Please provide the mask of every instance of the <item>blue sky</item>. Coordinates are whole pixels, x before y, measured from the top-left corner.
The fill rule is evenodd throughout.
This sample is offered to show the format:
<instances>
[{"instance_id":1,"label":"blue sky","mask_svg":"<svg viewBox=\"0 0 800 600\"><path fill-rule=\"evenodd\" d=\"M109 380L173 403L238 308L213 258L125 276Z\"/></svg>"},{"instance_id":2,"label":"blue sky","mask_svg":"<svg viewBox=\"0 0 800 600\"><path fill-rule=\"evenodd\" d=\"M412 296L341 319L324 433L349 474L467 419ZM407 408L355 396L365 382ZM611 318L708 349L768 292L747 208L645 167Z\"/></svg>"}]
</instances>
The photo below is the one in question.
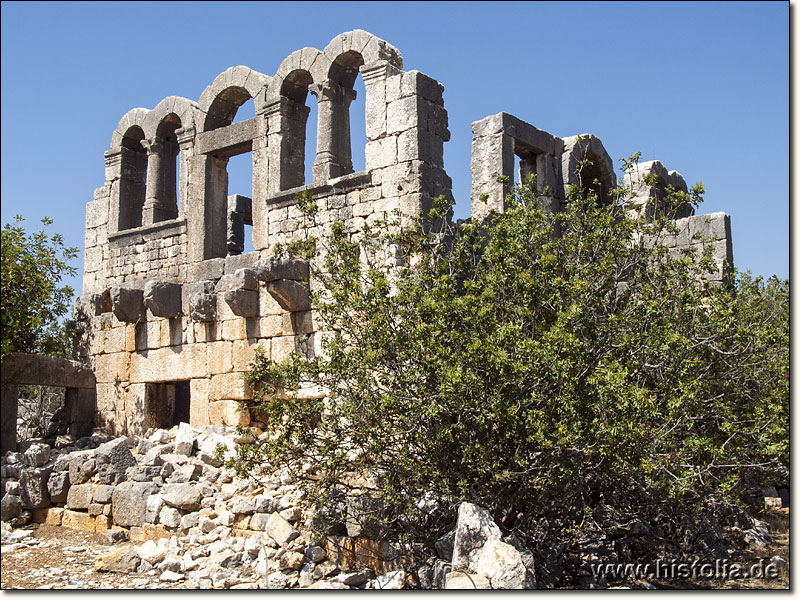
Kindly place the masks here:
<instances>
[{"instance_id":1,"label":"blue sky","mask_svg":"<svg viewBox=\"0 0 800 600\"><path fill-rule=\"evenodd\" d=\"M504 110L557 136L595 133L615 160L641 150L643 160L657 159L683 174L688 184L703 181L708 194L698 213L725 211L731 215L736 266L758 275L788 277L789 253L789 4L785 2L665 3L652 2L476 3L235 3L78 3L2 2L2 223L21 213L30 227L46 214L69 244L83 249L85 204L104 180L104 154L118 120L132 107L152 108L165 96L178 95L194 100L226 67L242 64L272 76L285 56L304 46L324 47L336 34L360 27L390 42L403 53L405 70L418 69L443 83L452 139L445 146L445 166L453 181L457 217L469 216L471 122ZM356 143L362 137L363 92L352 108L354 166L364 165ZM250 193L245 159L231 162L231 192ZM239 117L253 116L245 104ZM70 282L80 291L78 277Z\"/></svg>"}]
</instances>

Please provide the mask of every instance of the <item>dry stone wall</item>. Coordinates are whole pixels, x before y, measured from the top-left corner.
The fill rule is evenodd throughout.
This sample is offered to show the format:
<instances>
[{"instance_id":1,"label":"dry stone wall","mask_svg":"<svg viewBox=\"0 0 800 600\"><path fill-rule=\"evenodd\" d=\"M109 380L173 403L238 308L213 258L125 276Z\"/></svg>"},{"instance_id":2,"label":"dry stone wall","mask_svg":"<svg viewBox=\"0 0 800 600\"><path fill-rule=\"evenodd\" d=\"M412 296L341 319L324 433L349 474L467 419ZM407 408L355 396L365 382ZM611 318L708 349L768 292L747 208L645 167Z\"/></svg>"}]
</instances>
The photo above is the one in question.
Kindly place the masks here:
<instances>
[{"instance_id":1,"label":"dry stone wall","mask_svg":"<svg viewBox=\"0 0 800 600\"><path fill-rule=\"evenodd\" d=\"M79 330L78 358L90 364L97 380L96 424L115 434L137 434L187 421L192 426L262 424L240 404L253 398L242 377L258 348L277 361L296 351L310 356L320 351L321 332L308 299L309 264L271 260L276 245L326 235L336 220L352 235L395 214L407 221L428 209L437 195L451 196L451 181L444 169L443 146L450 136L441 83L416 70L404 71L401 53L387 42L358 29L335 37L324 49L302 48L286 58L272 77L239 65L219 74L195 101L170 95L152 109L133 108L118 123L105 156L105 182L87 205L83 291L74 308ZM473 123L471 218L482 219L492 210L503 212L509 185L497 182L498 174L514 179L514 155L520 158L520 175L538 174L543 198L555 211L563 209L568 184L576 183L575 164L589 156L593 165L586 181L599 181L601 198L616 185L613 163L597 137L588 135L559 138L504 112ZM226 165L232 156L249 153L252 160L252 198L230 192ZM354 172L350 133L351 119L366 119L365 171ZM311 101L317 104L317 143L310 181L306 181L305 149ZM712 228L721 258L731 261L729 220L720 228L712 214ZM365 85L365 115L350 115L358 75ZM301 195L313 199L320 210L312 221L302 213L297 203ZM240 106L252 100L256 117L235 122ZM637 203L646 208L658 192L640 186ZM244 252L246 232L250 232L253 251ZM700 230L697 219L682 226ZM322 392L313 388L302 392L310 397ZM691 241L677 236L676 247Z\"/></svg>"}]
</instances>

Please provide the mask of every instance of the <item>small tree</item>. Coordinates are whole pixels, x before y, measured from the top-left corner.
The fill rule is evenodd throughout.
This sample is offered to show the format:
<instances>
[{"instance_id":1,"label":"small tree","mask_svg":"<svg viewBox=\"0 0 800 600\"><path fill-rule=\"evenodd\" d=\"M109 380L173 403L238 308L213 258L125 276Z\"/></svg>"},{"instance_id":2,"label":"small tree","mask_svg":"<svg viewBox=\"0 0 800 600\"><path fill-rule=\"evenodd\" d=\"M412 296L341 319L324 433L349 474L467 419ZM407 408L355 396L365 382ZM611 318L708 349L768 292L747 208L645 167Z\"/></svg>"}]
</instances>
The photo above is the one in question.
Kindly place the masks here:
<instances>
[{"instance_id":1,"label":"small tree","mask_svg":"<svg viewBox=\"0 0 800 600\"><path fill-rule=\"evenodd\" d=\"M658 241L675 233L668 207L701 200L702 188L668 194L666 215L649 222L628 218L619 204L601 206L594 191L572 187L565 212L544 211L534 178L515 189L507 211L481 224L452 225L445 217L450 207L440 198L427 221L409 229L394 222L351 239L340 222L333 226L330 240L316 245L315 276L324 288L313 297L320 323L328 330L321 354L309 359L296 353L280 365L258 353L247 377L271 426L269 441L245 446L234 465L244 473L266 464L288 466L310 486L321 505L333 502L346 487L380 499L385 528L427 540L444 532L432 524L415 530L410 524L426 522L418 501L426 492L452 505L465 499L482 505L536 549L571 542L590 530L621 531L634 522L644 523L679 544L683 516L705 510L717 513L738 502L752 484L788 474L788 282L731 277L721 285L710 285L706 275L716 267L709 251L671 254ZM326 399L308 399L301 390L311 384L329 390ZM387 261L386 248L393 248L394 260Z\"/></svg>"},{"instance_id":2,"label":"small tree","mask_svg":"<svg viewBox=\"0 0 800 600\"><path fill-rule=\"evenodd\" d=\"M40 230L28 235L22 226L23 218L17 214L13 224L6 224L2 231L2 356L15 352L29 352L68 356L71 352L71 338L61 318L69 311L74 290L68 285L59 286L64 276L74 276L76 268L68 263L77 256L77 249L65 247L61 234L48 235L46 228L52 224L52 219L44 218Z\"/></svg>"}]
</instances>

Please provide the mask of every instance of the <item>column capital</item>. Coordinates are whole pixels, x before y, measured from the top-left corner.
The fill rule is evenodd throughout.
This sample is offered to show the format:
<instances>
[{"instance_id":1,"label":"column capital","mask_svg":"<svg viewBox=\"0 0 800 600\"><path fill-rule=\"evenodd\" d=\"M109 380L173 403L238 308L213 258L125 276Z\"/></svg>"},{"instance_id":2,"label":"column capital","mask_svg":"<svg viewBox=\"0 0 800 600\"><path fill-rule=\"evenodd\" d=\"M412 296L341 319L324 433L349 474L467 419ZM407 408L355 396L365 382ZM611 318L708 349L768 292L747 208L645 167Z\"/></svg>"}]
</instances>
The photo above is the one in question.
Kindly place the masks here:
<instances>
[{"instance_id":1,"label":"column capital","mask_svg":"<svg viewBox=\"0 0 800 600\"><path fill-rule=\"evenodd\" d=\"M175 131L175 133L179 146L185 146L193 143L196 133L196 128L193 126L189 126L184 128L180 128Z\"/></svg>"},{"instance_id":2,"label":"column capital","mask_svg":"<svg viewBox=\"0 0 800 600\"><path fill-rule=\"evenodd\" d=\"M307 118L310 111L309 107L305 105L288 98L282 96L277 99L264 106L263 115L268 118L277 115L288 118L292 118L298 120Z\"/></svg>"},{"instance_id":3,"label":"column capital","mask_svg":"<svg viewBox=\"0 0 800 600\"><path fill-rule=\"evenodd\" d=\"M368 85L374 81L387 78L402 71L385 60L378 60L361 66L359 70L360 70L365 85Z\"/></svg>"},{"instance_id":4,"label":"column capital","mask_svg":"<svg viewBox=\"0 0 800 600\"><path fill-rule=\"evenodd\" d=\"M309 85L309 91L316 97L318 102L331 101L336 103L349 105L356 97L356 90L348 88L331 79L328 79L322 82Z\"/></svg>"},{"instance_id":5,"label":"column capital","mask_svg":"<svg viewBox=\"0 0 800 600\"><path fill-rule=\"evenodd\" d=\"M161 152L164 148L164 144L165 140L159 136L154 136L153 138L141 140L141 144L149 153L153 154L157 154Z\"/></svg>"}]
</instances>

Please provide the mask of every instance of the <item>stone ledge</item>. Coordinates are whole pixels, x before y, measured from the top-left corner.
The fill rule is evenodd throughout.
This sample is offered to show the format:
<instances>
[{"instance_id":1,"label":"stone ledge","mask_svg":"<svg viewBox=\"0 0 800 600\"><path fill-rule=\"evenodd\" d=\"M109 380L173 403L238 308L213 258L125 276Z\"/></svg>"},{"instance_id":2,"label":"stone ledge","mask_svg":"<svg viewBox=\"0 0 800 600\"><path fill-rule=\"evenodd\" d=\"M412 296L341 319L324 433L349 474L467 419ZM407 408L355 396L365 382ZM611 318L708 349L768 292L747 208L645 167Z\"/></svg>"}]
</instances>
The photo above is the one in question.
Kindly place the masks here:
<instances>
[{"instance_id":1,"label":"stone ledge","mask_svg":"<svg viewBox=\"0 0 800 600\"><path fill-rule=\"evenodd\" d=\"M353 189L358 189L365 185L371 184L371 172L366 170L331 179L323 184L313 184L301 186L278 192L267 197L266 202L274 208L292 205L296 203L295 196L305 192L310 192L313 197L328 195L334 193L344 193Z\"/></svg>"},{"instance_id":2,"label":"stone ledge","mask_svg":"<svg viewBox=\"0 0 800 600\"><path fill-rule=\"evenodd\" d=\"M145 235L158 232L160 237L165 237L168 235L177 235L185 232L187 222L185 218L180 218L160 222L135 228L123 230L113 233L109 233L108 238L109 243L114 242L122 242L118 245L136 243L142 243ZM140 239L132 239L137 237Z\"/></svg>"}]
</instances>

